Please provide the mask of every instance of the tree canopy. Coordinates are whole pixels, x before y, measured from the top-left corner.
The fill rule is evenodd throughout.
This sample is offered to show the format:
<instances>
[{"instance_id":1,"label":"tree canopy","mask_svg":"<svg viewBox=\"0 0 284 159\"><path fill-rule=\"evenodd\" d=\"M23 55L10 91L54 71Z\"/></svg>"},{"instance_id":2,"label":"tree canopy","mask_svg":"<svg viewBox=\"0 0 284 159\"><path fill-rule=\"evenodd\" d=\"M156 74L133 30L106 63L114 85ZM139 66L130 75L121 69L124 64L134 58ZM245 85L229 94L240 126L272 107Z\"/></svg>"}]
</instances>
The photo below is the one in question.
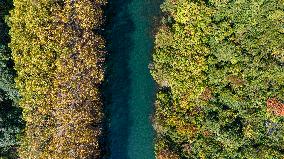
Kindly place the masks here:
<instances>
[{"instance_id":1,"label":"tree canopy","mask_svg":"<svg viewBox=\"0 0 284 159\"><path fill-rule=\"evenodd\" d=\"M101 121L103 117L102 108L98 87L103 78L104 41L98 33L93 30L99 30L102 23L102 13L101 6L105 4L105 1L82 0L78 1L68 0L59 1L49 0L42 0L38 1L30 0L14 0L15 7L9 19L11 28L11 45L13 58L18 75L16 79L16 85L19 90L21 96L20 105L23 109L23 116L26 123L25 134L21 141L21 145L19 152L21 158L51 158L55 159L70 158L98 158L100 155L100 146L99 139L101 135Z\"/></svg>"},{"instance_id":2,"label":"tree canopy","mask_svg":"<svg viewBox=\"0 0 284 159\"><path fill-rule=\"evenodd\" d=\"M262 158L280 158L284 157L283 136L284 131L283 122L283 99L284 69L283 64L284 48L283 35L284 9L283 0L257 1L244 1L240 0L228 1L216 1L166 0L162 6L164 13L162 23L156 36L154 55L154 66L151 71L153 76L161 88L157 95L155 119L154 126L157 132L156 153L158 158Z\"/></svg>"}]
</instances>

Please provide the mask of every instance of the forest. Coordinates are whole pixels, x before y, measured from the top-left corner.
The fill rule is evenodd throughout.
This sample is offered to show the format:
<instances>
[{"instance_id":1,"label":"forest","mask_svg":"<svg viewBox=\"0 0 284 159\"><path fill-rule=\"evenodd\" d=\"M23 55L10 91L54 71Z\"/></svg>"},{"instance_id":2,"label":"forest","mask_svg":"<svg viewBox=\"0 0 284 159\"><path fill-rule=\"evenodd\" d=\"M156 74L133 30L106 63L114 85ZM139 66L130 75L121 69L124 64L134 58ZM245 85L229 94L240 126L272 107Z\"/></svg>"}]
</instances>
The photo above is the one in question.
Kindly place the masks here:
<instances>
[{"instance_id":1,"label":"forest","mask_svg":"<svg viewBox=\"0 0 284 159\"><path fill-rule=\"evenodd\" d=\"M156 159L283 159L284 153L284 0L162 0L162 5L145 0L126 2L113 0L0 0L0 159L103 159L107 158L120 159L145 159L147 150L152 152ZM134 132L132 138L139 138L141 143L148 141L145 151L136 149L143 146L135 145L129 136ZM111 155L113 140L120 143L114 148L122 148L125 154ZM147 8L148 4L159 5L161 14ZM151 22L156 20L154 28L145 22L146 16ZM145 138L145 132L154 134L152 138ZM150 84L152 79L158 85ZM117 121L112 122L112 114ZM116 138L110 138L114 134L118 134ZM131 141L133 148L129 148ZM151 95L155 100L151 101Z\"/></svg>"},{"instance_id":2,"label":"forest","mask_svg":"<svg viewBox=\"0 0 284 159\"><path fill-rule=\"evenodd\" d=\"M164 15L156 36L153 57L154 65L151 72L160 87L155 105L154 126L157 133L155 149L157 158L162 159L195 158L257 158L262 159L283 158L284 152L283 128L284 120L284 86L284 49L283 23L284 19L284 5L283 0L253 1L236 0L232 1L225 1L166 0L161 7Z\"/></svg>"},{"instance_id":3,"label":"forest","mask_svg":"<svg viewBox=\"0 0 284 159\"><path fill-rule=\"evenodd\" d=\"M1 156L8 158L31 158L50 158L54 159L71 158L96 158L101 155L100 150L101 123L103 118L102 105L100 98L99 85L103 79L103 65L105 51L103 38L94 31L99 30L103 20L101 7L107 2L103 1L92 1L88 0L76 1L71 0L61 1L48 0L34 1L13 0L14 7L10 12L10 17L6 16L12 7L12 1L8 0L0 3L1 7L1 31L5 33L1 39L1 111L9 110L10 114L0 113L5 116L1 120L5 120L3 127L5 131L0 135L6 137L1 142ZM23 123L22 118L25 121L23 129ZM16 154L15 148L19 149ZM9 30L10 40L8 35Z\"/></svg>"}]
</instances>

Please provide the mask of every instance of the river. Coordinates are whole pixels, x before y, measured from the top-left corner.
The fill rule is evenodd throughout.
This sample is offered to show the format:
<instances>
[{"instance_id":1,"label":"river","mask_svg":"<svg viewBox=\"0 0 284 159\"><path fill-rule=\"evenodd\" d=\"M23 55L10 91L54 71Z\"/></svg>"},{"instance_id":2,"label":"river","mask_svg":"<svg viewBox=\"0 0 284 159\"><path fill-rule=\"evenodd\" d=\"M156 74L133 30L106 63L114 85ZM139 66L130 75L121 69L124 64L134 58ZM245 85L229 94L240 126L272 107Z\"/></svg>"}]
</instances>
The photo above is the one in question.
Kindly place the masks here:
<instances>
[{"instance_id":1,"label":"river","mask_svg":"<svg viewBox=\"0 0 284 159\"><path fill-rule=\"evenodd\" d=\"M160 2L152 0L110 0L106 12L107 21L106 30L106 37L108 53L107 61L106 78L104 86L104 94L106 102L105 104L109 119L108 138L109 151L110 153L109 158L114 159L154 159L154 132L151 121L151 115L153 111L153 105L155 98L155 93L156 87L149 71L148 66L151 61L151 54L153 46L153 41L152 30L154 17L158 17Z\"/></svg>"}]
</instances>

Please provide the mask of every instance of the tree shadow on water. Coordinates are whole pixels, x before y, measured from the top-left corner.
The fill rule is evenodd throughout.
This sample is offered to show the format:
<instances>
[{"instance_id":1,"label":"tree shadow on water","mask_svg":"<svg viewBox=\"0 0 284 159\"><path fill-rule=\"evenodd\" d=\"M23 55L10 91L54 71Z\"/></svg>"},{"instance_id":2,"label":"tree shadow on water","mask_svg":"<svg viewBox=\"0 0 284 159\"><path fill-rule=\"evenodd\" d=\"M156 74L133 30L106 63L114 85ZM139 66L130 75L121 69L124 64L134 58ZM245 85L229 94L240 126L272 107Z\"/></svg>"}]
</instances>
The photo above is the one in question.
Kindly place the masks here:
<instances>
[{"instance_id":1,"label":"tree shadow on water","mask_svg":"<svg viewBox=\"0 0 284 159\"><path fill-rule=\"evenodd\" d=\"M129 133L129 128L132 122L129 118L129 102L128 104L130 89L129 91L130 81L129 77L130 71L128 62L130 54L132 50L133 44L133 40L131 39L131 35L134 30L134 25L132 21L127 7L132 0L109 0L109 1L105 14L107 18L106 25L105 38L107 42L107 48L108 54L106 58L106 70L103 95L106 112L109 124L107 128L108 133L107 138L108 149L104 151L108 151L108 158L115 159L128 159L127 148L128 139Z\"/></svg>"}]
</instances>

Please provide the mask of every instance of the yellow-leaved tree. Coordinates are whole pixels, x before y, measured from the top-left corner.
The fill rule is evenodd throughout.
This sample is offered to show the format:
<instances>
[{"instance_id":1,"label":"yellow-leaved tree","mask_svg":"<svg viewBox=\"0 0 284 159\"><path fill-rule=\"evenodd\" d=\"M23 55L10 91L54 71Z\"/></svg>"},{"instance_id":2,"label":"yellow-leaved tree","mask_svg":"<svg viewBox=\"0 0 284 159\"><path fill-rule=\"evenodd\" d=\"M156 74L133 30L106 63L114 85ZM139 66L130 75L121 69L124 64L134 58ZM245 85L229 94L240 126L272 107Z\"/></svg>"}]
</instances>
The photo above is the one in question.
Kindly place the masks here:
<instances>
[{"instance_id":1,"label":"yellow-leaved tree","mask_svg":"<svg viewBox=\"0 0 284 159\"><path fill-rule=\"evenodd\" d=\"M51 159L74 158L98 158L100 155L100 145L98 140L101 134L101 121L103 116L98 87L103 78L103 68L101 65L103 61L104 49L104 42L100 35L93 32L94 29L99 29L102 22L102 13L101 6L105 4L105 1L79 0L14 0L15 9L11 11L11 16L9 19L10 26L11 44L12 53L18 75L16 79L16 84L21 96L20 105L23 109L23 116L26 123L25 133L21 141L21 145L19 151L20 158L28 159L53 158Z\"/></svg>"}]
</instances>

